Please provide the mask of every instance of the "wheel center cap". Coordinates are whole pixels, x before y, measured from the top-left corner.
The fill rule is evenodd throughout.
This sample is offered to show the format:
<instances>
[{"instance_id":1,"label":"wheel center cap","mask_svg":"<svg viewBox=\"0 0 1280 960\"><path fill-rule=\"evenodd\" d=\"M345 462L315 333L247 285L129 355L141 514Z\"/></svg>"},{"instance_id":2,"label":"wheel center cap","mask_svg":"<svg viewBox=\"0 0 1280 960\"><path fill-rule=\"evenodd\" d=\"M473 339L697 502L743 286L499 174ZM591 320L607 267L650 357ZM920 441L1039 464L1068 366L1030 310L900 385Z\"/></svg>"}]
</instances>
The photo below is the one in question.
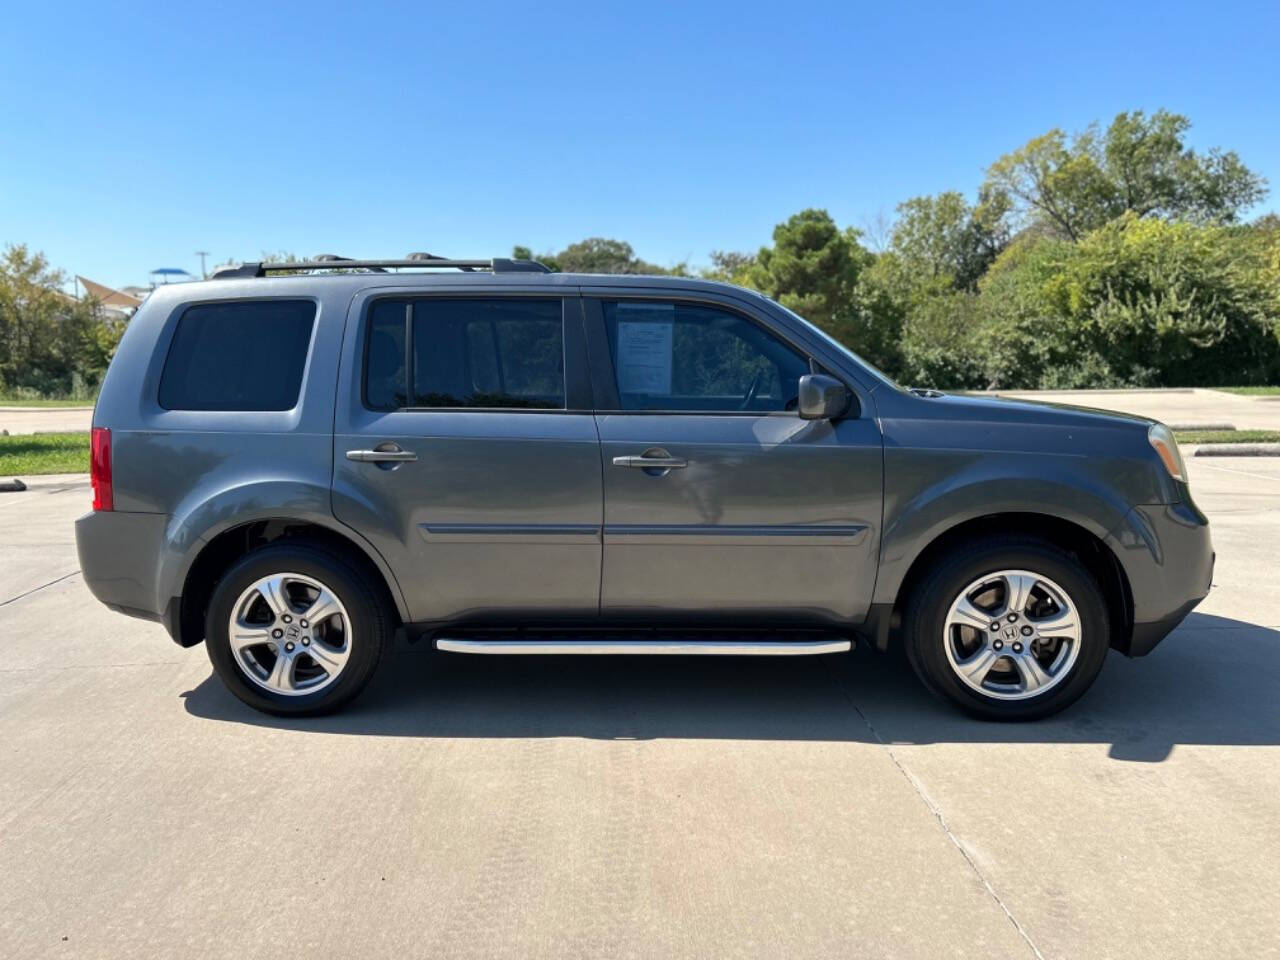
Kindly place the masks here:
<instances>
[{"instance_id":1,"label":"wheel center cap","mask_svg":"<svg viewBox=\"0 0 1280 960\"><path fill-rule=\"evenodd\" d=\"M1017 639L1019 635L1019 629L1013 625L1007 625L1002 631L1004 639L1010 641Z\"/></svg>"},{"instance_id":2,"label":"wheel center cap","mask_svg":"<svg viewBox=\"0 0 1280 960\"><path fill-rule=\"evenodd\" d=\"M301 630L297 624L288 624L285 628L285 640L296 642L301 634Z\"/></svg>"}]
</instances>

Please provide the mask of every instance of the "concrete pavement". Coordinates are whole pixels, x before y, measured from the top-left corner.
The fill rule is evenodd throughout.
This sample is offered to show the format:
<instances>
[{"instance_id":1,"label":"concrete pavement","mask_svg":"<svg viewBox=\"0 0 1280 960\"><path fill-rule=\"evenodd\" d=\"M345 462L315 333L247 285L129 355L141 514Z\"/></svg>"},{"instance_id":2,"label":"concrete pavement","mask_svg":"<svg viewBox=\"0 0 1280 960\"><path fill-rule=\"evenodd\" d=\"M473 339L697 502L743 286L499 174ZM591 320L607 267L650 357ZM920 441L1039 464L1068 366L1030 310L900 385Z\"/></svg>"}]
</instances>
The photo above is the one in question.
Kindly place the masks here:
<instances>
[{"instance_id":1,"label":"concrete pavement","mask_svg":"<svg viewBox=\"0 0 1280 960\"><path fill-rule=\"evenodd\" d=\"M85 478L49 478L23 494L0 494L0 771L0 872L6 891L0 919L0 956L24 957L833 957L1264 957L1280 952L1280 588L1271 572L1280 535L1280 459L1239 466L1189 461L1197 500L1212 518L1219 557L1214 591L1198 612L1145 661L1111 656L1095 689L1064 716L1018 727L972 722L929 698L899 658L871 655L773 660L471 658L400 648L388 657L371 689L343 715L315 720L280 721L242 707L212 677L203 649L179 650L157 626L110 613L90 597L76 570L70 523L90 501Z\"/></svg>"},{"instance_id":2,"label":"concrete pavement","mask_svg":"<svg viewBox=\"0 0 1280 960\"><path fill-rule=\"evenodd\" d=\"M57 408L14 407L0 405L0 430L6 430L11 434L89 431L92 421L93 406Z\"/></svg>"}]
</instances>

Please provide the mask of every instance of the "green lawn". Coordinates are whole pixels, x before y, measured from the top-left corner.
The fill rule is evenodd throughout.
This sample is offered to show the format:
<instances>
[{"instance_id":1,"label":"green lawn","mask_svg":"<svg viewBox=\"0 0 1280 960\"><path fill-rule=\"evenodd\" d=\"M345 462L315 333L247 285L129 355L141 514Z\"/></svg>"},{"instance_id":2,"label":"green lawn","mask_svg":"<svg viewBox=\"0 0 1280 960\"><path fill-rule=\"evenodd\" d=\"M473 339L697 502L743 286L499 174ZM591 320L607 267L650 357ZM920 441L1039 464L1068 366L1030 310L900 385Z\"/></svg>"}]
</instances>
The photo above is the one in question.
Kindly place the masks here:
<instances>
[{"instance_id":1,"label":"green lawn","mask_svg":"<svg viewBox=\"0 0 1280 960\"><path fill-rule=\"evenodd\" d=\"M1280 386L1246 386L1242 387L1225 387L1213 388L1219 391L1251 396L1259 396L1280 395Z\"/></svg>"},{"instance_id":2,"label":"green lawn","mask_svg":"<svg viewBox=\"0 0 1280 960\"><path fill-rule=\"evenodd\" d=\"M25 407L40 408L91 407L95 404L93 399L81 399L77 400L59 399L35 398L24 397L12 398L0 396L0 407Z\"/></svg>"},{"instance_id":3,"label":"green lawn","mask_svg":"<svg viewBox=\"0 0 1280 960\"><path fill-rule=\"evenodd\" d=\"M1280 442L1280 432L1267 430L1238 430L1234 431L1175 431L1175 438L1179 444L1230 443L1267 443Z\"/></svg>"},{"instance_id":4,"label":"green lawn","mask_svg":"<svg viewBox=\"0 0 1280 960\"><path fill-rule=\"evenodd\" d=\"M19 478L45 474L84 473L89 470L89 433L69 433L0 436L0 479Z\"/></svg>"}]
</instances>

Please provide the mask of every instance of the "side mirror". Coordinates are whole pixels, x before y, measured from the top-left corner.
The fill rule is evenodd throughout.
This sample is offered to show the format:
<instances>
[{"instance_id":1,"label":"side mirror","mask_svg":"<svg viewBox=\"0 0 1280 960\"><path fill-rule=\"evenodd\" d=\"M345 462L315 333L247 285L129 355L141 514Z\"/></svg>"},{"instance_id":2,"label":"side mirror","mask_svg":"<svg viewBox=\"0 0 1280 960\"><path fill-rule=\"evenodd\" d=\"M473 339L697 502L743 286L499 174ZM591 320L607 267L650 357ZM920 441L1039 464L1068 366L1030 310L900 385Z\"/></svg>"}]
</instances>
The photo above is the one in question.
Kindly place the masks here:
<instances>
[{"instance_id":1,"label":"side mirror","mask_svg":"<svg viewBox=\"0 0 1280 960\"><path fill-rule=\"evenodd\" d=\"M800 417L807 420L836 419L846 413L850 405L851 395L843 383L829 376L821 374L808 374L801 377L798 384L798 412Z\"/></svg>"}]
</instances>

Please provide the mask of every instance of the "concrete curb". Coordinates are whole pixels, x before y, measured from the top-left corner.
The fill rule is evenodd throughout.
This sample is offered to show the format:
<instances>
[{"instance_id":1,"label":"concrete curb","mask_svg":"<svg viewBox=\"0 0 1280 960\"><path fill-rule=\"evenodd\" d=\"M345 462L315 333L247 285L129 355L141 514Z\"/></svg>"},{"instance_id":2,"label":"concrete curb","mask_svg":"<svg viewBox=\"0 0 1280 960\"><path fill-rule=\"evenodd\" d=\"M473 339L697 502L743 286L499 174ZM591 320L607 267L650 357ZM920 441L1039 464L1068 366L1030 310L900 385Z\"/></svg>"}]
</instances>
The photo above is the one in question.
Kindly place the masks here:
<instances>
[{"instance_id":1,"label":"concrete curb","mask_svg":"<svg viewBox=\"0 0 1280 960\"><path fill-rule=\"evenodd\" d=\"M72 473L70 474L46 474L28 475L24 481L28 489L35 489L84 485L88 486L90 482L90 477L88 473Z\"/></svg>"},{"instance_id":2,"label":"concrete curb","mask_svg":"<svg viewBox=\"0 0 1280 960\"><path fill-rule=\"evenodd\" d=\"M1210 431L1234 431L1238 428L1233 424L1224 422L1212 423L1198 423L1187 422L1183 423L1166 423L1170 430L1177 432Z\"/></svg>"},{"instance_id":3,"label":"concrete curb","mask_svg":"<svg viewBox=\"0 0 1280 960\"><path fill-rule=\"evenodd\" d=\"M1204 444L1196 447L1193 456L1198 457L1204 456L1229 457L1280 457L1280 443L1229 443L1227 444Z\"/></svg>"}]
</instances>

